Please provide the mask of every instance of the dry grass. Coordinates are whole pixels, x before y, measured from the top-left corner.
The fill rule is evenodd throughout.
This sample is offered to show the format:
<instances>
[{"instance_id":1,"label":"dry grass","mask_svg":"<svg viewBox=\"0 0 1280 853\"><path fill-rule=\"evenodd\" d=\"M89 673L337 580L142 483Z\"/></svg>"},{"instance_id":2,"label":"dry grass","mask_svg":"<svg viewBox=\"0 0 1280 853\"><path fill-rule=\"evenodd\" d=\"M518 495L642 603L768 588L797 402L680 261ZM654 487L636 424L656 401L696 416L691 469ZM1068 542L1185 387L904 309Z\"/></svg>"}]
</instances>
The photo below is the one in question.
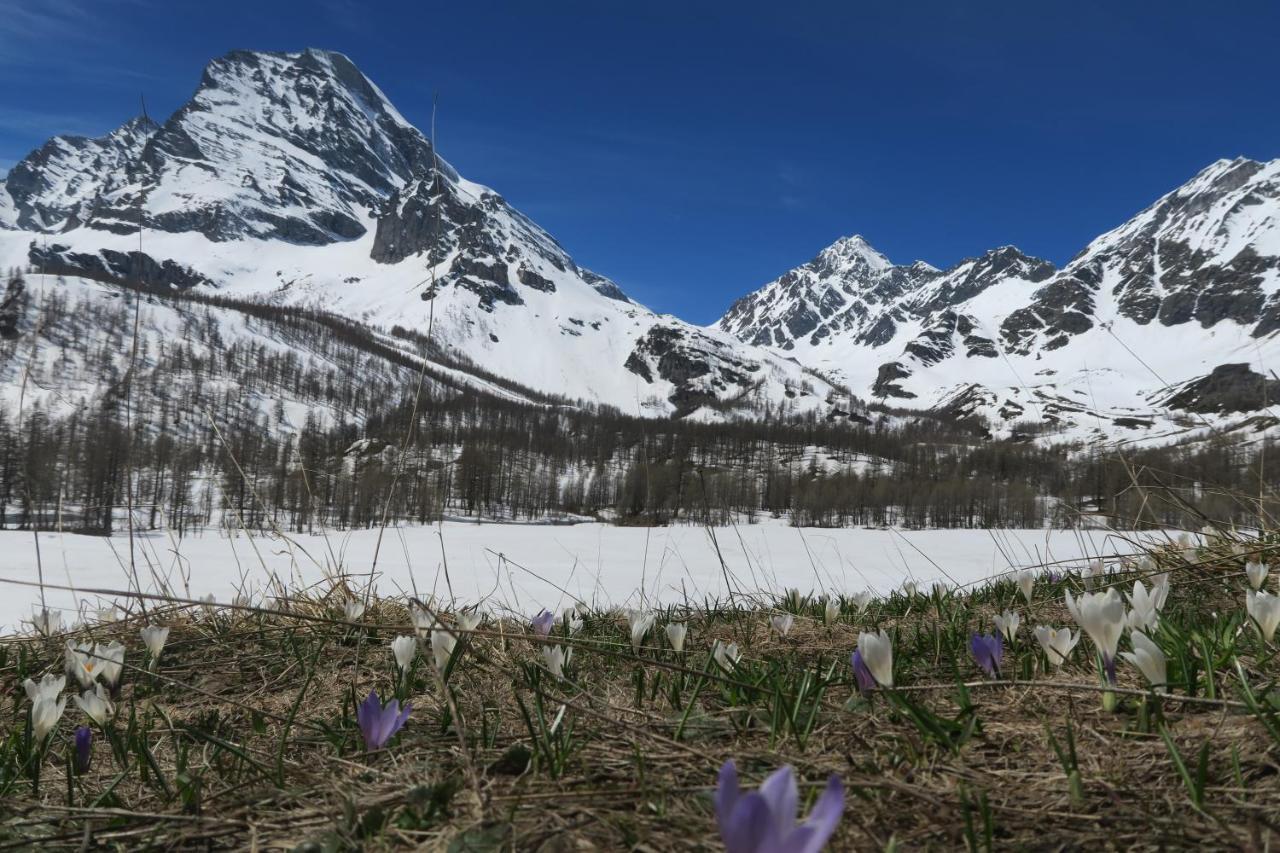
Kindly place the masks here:
<instances>
[{"instance_id":1,"label":"dry grass","mask_svg":"<svg viewBox=\"0 0 1280 853\"><path fill-rule=\"evenodd\" d=\"M796 766L809 799L832 772L844 777L846 816L830 849L1269 849L1280 831L1280 744L1259 716L1242 707L1236 661L1258 695L1270 692L1277 664L1249 626L1229 630L1231 646L1193 648L1190 659L1212 658L1212 678L1200 672L1193 702L1171 672L1175 696L1149 698L1136 671L1121 664L1118 707L1104 711L1086 639L1062 671L1049 673L1030 633L1034 624L1070 625L1061 601L1070 580L1040 583L1029 608L1009 582L961 596L892 597L859 614L848 603L836 625L823 625L819 602L774 603L797 612L795 629L784 639L768 630L768 606L681 608L662 613L638 655L632 655L622 614L586 614L564 682L549 676L524 621L492 619L466 641L445 686L430 665L430 650L419 656L407 693L413 712L403 732L382 752L366 756L352 717L352 698L393 689L388 640L411 629L405 602L373 601L356 629L339 616L346 589L278 602L271 612L223 609L213 618L191 605L171 605L149 618L173 628L156 676L148 675L138 639L139 617L98 625L77 636L123 640L131 649L114 725L128 758L120 762L100 735L91 772L68 781L65 758L79 713L71 703L43 762L38 794L18 759L29 707L20 680L62 666L62 638L5 638L2 644L0 849L380 849L568 851L720 849L709 795L720 763L732 756L752 783L783 762ZM1224 552L1175 571L1164 637L1198 636L1242 609L1241 560ZM855 696L848 659L860 628L896 629L898 699ZM1006 683L984 682L960 644L1008 605L1024 612L1018 644L1005 652ZM716 638L739 643L744 662L728 676L709 665L709 647ZM1050 736L1063 745L1074 736L1080 782L1075 796ZM690 629L684 656L666 647L660 626L687 617ZM1165 726L1204 798L1197 806L1161 732ZM805 696L797 685L803 672L823 688ZM545 734L537 708L548 723L564 708L555 736Z\"/></svg>"}]
</instances>

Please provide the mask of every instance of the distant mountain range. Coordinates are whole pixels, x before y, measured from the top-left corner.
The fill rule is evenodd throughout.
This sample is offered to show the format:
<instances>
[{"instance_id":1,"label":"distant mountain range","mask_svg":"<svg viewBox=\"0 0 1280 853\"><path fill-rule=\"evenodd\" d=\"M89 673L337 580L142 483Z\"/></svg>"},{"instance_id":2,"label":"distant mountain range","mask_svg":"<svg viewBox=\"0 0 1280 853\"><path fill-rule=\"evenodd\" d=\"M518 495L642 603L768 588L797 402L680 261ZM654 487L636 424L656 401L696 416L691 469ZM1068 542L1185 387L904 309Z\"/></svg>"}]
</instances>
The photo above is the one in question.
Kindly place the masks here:
<instances>
[{"instance_id":1,"label":"distant mountain range","mask_svg":"<svg viewBox=\"0 0 1280 853\"><path fill-rule=\"evenodd\" d=\"M610 406L635 414L716 418L786 413L865 418L868 403L986 418L994 435L1039 434L1062 438L1162 440L1198 430L1271 425L1267 397L1280 321L1280 161L1221 160L1126 223L1094 240L1063 269L1005 246L942 271L922 262L894 265L859 236L840 240L813 259L741 299L711 328L699 327L635 304L616 283L579 266L557 241L492 190L463 179L344 55L308 49L300 53L234 52L209 63L191 100L161 124L136 117L102 138L56 136L13 167L0 186L0 266L30 266L67 275L138 282L158 293L179 289L326 312L379 334L424 335L483 391L494 376L545 394ZM92 377L78 377L77 388L93 387Z\"/></svg>"},{"instance_id":2,"label":"distant mountain range","mask_svg":"<svg viewBox=\"0 0 1280 853\"><path fill-rule=\"evenodd\" d=\"M984 416L1007 431L1026 421L1077 435L1176 434L1184 425L1225 427L1239 422L1239 415L1267 411L1270 369L1280 363L1274 334L1280 327L1280 161L1220 160L1124 224L1094 240L1062 269L1007 245L940 271L926 264L895 265L857 236L841 240L812 259L735 303L716 325L742 340L785 353L868 396L916 406ZM1269 413L1254 425L1274 422ZM1209 398L1197 389L1214 388Z\"/></svg>"}]
</instances>

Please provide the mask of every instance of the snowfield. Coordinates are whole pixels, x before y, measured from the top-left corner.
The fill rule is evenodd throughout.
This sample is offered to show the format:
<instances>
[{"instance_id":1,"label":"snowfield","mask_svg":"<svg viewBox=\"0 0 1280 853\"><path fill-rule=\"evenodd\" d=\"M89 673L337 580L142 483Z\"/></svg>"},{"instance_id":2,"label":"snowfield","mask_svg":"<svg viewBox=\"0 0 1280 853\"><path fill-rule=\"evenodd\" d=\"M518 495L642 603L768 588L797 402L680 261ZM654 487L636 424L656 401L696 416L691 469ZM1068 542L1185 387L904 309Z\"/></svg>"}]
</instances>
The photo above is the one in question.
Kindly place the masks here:
<instances>
[{"instance_id":1,"label":"snowfield","mask_svg":"<svg viewBox=\"0 0 1280 853\"><path fill-rule=\"evenodd\" d=\"M488 611L534 614L541 608L561 609L579 601L595 606L639 606L725 596L731 583L737 592L779 592L785 588L850 593L869 588L883 595L913 578L926 590L938 579L952 585L974 584L1020 567L1067 561L1066 568L1080 567L1087 559L1131 553L1130 535L1099 530L995 530L797 529L775 519L752 525L707 529L698 527L628 528L595 523L573 525L489 524L449 521L437 526L387 528L374 566L380 531L364 530L287 538L214 532L178 540L163 531L138 534L133 543L141 588L151 593L167 585L173 595L195 599L211 594L221 603L230 603L242 585L255 591L258 604L273 577L290 587L324 585L329 574L344 570L359 589L372 573L378 594L429 593L464 604L481 602ZM129 536L102 537L41 532L38 544L46 585L74 588L46 590L48 606L63 611L64 625L96 610L107 598L88 591L129 589ZM30 531L0 530L0 552L6 555L0 570L0 633L14 632L40 602L35 541ZM725 565L715 556L717 543Z\"/></svg>"}]
</instances>

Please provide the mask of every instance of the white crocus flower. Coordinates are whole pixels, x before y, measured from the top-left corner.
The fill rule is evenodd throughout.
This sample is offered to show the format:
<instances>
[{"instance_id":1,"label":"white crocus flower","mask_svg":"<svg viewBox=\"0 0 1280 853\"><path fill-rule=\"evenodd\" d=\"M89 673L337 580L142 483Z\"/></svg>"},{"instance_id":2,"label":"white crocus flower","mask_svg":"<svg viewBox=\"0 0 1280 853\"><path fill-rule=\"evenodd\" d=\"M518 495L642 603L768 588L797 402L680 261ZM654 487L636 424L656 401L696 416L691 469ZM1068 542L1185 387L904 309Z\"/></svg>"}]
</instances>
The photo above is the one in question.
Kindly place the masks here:
<instances>
[{"instance_id":1,"label":"white crocus flower","mask_svg":"<svg viewBox=\"0 0 1280 853\"><path fill-rule=\"evenodd\" d=\"M718 666L725 672L733 671L741 657L736 643L725 643L717 639L713 644L712 655Z\"/></svg>"},{"instance_id":2,"label":"white crocus flower","mask_svg":"<svg viewBox=\"0 0 1280 853\"><path fill-rule=\"evenodd\" d=\"M666 635L673 649L678 653L683 651L688 629L686 623L671 623L665 626Z\"/></svg>"},{"instance_id":3,"label":"white crocus flower","mask_svg":"<svg viewBox=\"0 0 1280 853\"><path fill-rule=\"evenodd\" d=\"M206 617L213 617L216 613L216 597L211 593L201 599L201 606Z\"/></svg>"},{"instance_id":4,"label":"white crocus flower","mask_svg":"<svg viewBox=\"0 0 1280 853\"><path fill-rule=\"evenodd\" d=\"M1166 693L1167 679L1166 657L1160 648L1142 631L1133 630L1130 638L1134 651L1120 653L1123 657L1140 670L1155 692Z\"/></svg>"},{"instance_id":5,"label":"white crocus flower","mask_svg":"<svg viewBox=\"0 0 1280 853\"><path fill-rule=\"evenodd\" d=\"M1035 582L1035 575L1033 571L1029 569L1025 569L1018 572L1016 579L1019 588L1028 604L1032 602L1032 595Z\"/></svg>"},{"instance_id":6,"label":"white crocus flower","mask_svg":"<svg viewBox=\"0 0 1280 853\"><path fill-rule=\"evenodd\" d=\"M655 615L638 610L632 610L629 615L631 645L634 653L638 653L643 640L653 626L656 620Z\"/></svg>"},{"instance_id":7,"label":"white crocus flower","mask_svg":"<svg viewBox=\"0 0 1280 853\"><path fill-rule=\"evenodd\" d=\"M140 630L142 642L147 649L153 661L158 661L165 646L169 633L169 627L153 626L147 626Z\"/></svg>"},{"instance_id":8,"label":"white crocus flower","mask_svg":"<svg viewBox=\"0 0 1280 853\"><path fill-rule=\"evenodd\" d=\"M1092 591L1094 587L1094 566L1091 564L1084 567L1080 573L1081 578L1086 591Z\"/></svg>"},{"instance_id":9,"label":"white crocus flower","mask_svg":"<svg viewBox=\"0 0 1280 853\"><path fill-rule=\"evenodd\" d=\"M23 687L29 699L33 704L43 699L55 701L66 685L66 677L46 673L37 684L32 678L24 680Z\"/></svg>"},{"instance_id":10,"label":"white crocus flower","mask_svg":"<svg viewBox=\"0 0 1280 853\"><path fill-rule=\"evenodd\" d=\"M115 641L109 644L97 644L95 651L98 660L97 671L97 677L109 688L114 688L118 683L122 673L126 649L123 643Z\"/></svg>"},{"instance_id":11,"label":"white crocus flower","mask_svg":"<svg viewBox=\"0 0 1280 853\"><path fill-rule=\"evenodd\" d=\"M824 605L824 612L825 622L829 624L833 623L839 618L841 610L840 604L835 598L828 598Z\"/></svg>"},{"instance_id":12,"label":"white crocus flower","mask_svg":"<svg viewBox=\"0 0 1280 853\"><path fill-rule=\"evenodd\" d=\"M859 614L861 614L866 610L873 598L872 593L868 590L857 593L852 596L852 600Z\"/></svg>"},{"instance_id":13,"label":"white crocus flower","mask_svg":"<svg viewBox=\"0 0 1280 853\"><path fill-rule=\"evenodd\" d=\"M563 679L563 669L568 661L568 655L564 646L542 645L541 651L545 664L550 672L558 679Z\"/></svg>"},{"instance_id":14,"label":"white crocus flower","mask_svg":"<svg viewBox=\"0 0 1280 853\"><path fill-rule=\"evenodd\" d=\"M951 588L947 581L941 580L935 580L932 584L932 591L935 596L940 597L945 597L951 592Z\"/></svg>"},{"instance_id":15,"label":"white crocus flower","mask_svg":"<svg viewBox=\"0 0 1280 853\"><path fill-rule=\"evenodd\" d=\"M76 705L100 728L114 716L114 708L103 685L97 684L94 689L85 691L80 695L73 696Z\"/></svg>"},{"instance_id":16,"label":"white crocus flower","mask_svg":"<svg viewBox=\"0 0 1280 853\"><path fill-rule=\"evenodd\" d=\"M1068 627L1058 630L1042 625L1035 628L1034 634L1053 666L1058 667L1064 663L1079 640L1081 635L1077 632L1074 636Z\"/></svg>"},{"instance_id":17,"label":"white crocus flower","mask_svg":"<svg viewBox=\"0 0 1280 853\"><path fill-rule=\"evenodd\" d=\"M89 688L94 682L98 665L98 661L95 655L93 643L79 644L67 639L65 649L65 661L67 669L79 684L81 688Z\"/></svg>"},{"instance_id":18,"label":"white crocus flower","mask_svg":"<svg viewBox=\"0 0 1280 853\"><path fill-rule=\"evenodd\" d=\"M1269 570L1267 565L1261 562L1248 562L1245 567L1245 571L1250 585L1254 591L1261 589Z\"/></svg>"},{"instance_id":19,"label":"white crocus flower","mask_svg":"<svg viewBox=\"0 0 1280 853\"><path fill-rule=\"evenodd\" d=\"M46 696L42 696L33 703L32 712L32 720L33 734L37 742L43 741L56 726L64 711L66 703L66 696L56 700Z\"/></svg>"},{"instance_id":20,"label":"white crocus flower","mask_svg":"<svg viewBox=\"0 0 1280 853\"><path fill-rule=\"evenodd\" d=\"M782 637L786 637L793 626L794 622L794 617L790 614L780 614L772 616L770 621L773 629Z\"/></svg>"},{"instance_id":21,"label":"white crocus flower","mask_svg":"<svg viewBox=\"0 0 1280 853\"><path fill-rule=\"evenodd\" d=\"M415 658L417 649L417 641L413 636L403 635L394 639L390 644L390 648L396 662L402 674L407 674Z\"/></svg>"},{"instance_id":22,"label":"white crocus flower","mask_svg":"<svg viewBox=\"0 0 1280 853\"><path fill-rule=\"evenodd\" d=\"M882 630L877 633L860 632L856 647L861 653L861 658L876 681L882 687L893 687L893 656L892 643L888 634Z\"/></svg>"},{"instance_id":23,"label":"white crocus flower","mask_svg":"<svg viewBox=\"0 0 1280 853\"><path fill-rule=\"evenodd\" d=\"M61 632L63 629L61 612L55 611L50 611L46 608L33 614L31 623L36 633L43 636L48 637Z\"/></svg>"},{"instance_id":24,"label":"white crocus flower","mask_svg":"<svg viewBox=\"0 0 1280 853\"><path fill-rule=\"evenodd\" d=\"M437 671L443 675L457 645L457 635L443 628L437 628L430 633L430 642L432 650L434 663Z\"/></svg>"},{"instance_id":25,"label":"white crocus flower","mask_svg":"<svg viewBox=\"0 0 1280 853\"><path fill-rule=\"evenodd\" d=\"M1151 576L1152 586L1152 595L1156 601L1156 610L1163 610L1169 594L1171 586L1171 574L1167 571Z\"/></svg>"},{"instance_id":26,"label":"white crocus flower","mask_svg":"<svg viewBox=\"0 0 1280 853\"><path fill-rule=\"evenodd\" d=\"M410 618L416 634L420 637L425 637L436 624L434 617L425 610L411 605L410 612Z\"/></svg>"},{"instance_id":27,"label":"white crocus flower","mask_svg":"<svg viewBox=\"0 0 1280 853\"><path fill-rule=\"evenodd\" d=\"M104 607L98 608L96 612L96 617L99 623L109 623L117 621L119 617L119 608L114 603Z\"/></svg>"},{"instance_id":28,"label":"white crocus flower","mask_svg":"<svg viewBox=\"0 0 1280 853\"><path fill-rule=\"evenodd\" d=\"M1156 610L1164 610L1166 601L1169 601L1169 588L1171 587L1170 574L1163 570L1160 574L1151 576L1151 593L1156 599Z\"/></svg>"},{"instance_id":29,"label":"white crocus flower","mask_svg":"<svg viewBox=\"0 0 1280 853\"><path fill-rule=\"evenodd\" d=\"M1102 657L1109 681L1114 682L1114 662L1118 645L1126 620L1123 600L1114 588L1109 588L1106 592L1084 593L1078 600L1073 598L1069 590L1066 594L1066 606L1077 623L1089 636L1095 647Z\"/></svg>"},{"instance_id":30,"label":"white crocus flower","mask_svg":"<svg viewBox=\"0 0 1280 853\"><path fill-rule=\"evenodd\" d=\"M1017 630L1020 624L1020 614L1015 611L1006 610L1001 615L996 615L993 619L996 630L1003 635L1010 644L1014 643Z\"/></svg>"},{"instance_id":31,"label":"white crocus flower","mask_svg":"<svg viewBox=\"0 0 1280 853\"><path fill-rule=\"evenodd\" d=\"M919 592L919 586L917 582L913 580L907 580L902 585L901 589L903 594L908 597L915 597Z\"/></svg>"},{"instance_id":32,"label":"white crocus flower","mask_svg":"<svg viewBox=\"0 0 1280 853\"><path fill-rule=\"evenodd\" d=\"M1133 591L1130 595L1129 599L1132 609L1127 618L1127 625L1130 630L1152 631L1157 625L1159 620L1159 608L1168 589L1154 585L1150 593L1140 581L1135 581Z\"/></svg>"},{"instance_id":33,"label":"white crocus flower","mask_svg":"<svg viewBox=\"0 0 1280 853\"><path fill-rule=\"evenodd\" d=\"M1254 622L1265 641L1269 643L1273 642L1277 629L1280 625L1280 596L1264 591L1255 591L1251 590L1246 593L1246 609L1249 616Z\"/></svg>"},{"instance_id":34,"label":"white crocus flower","mask_svg":"<svg viewBox=\"0 0 1280 853\"><path fill-rule=\"evenodd\" d=\"M365 603L359 599L352 598L345 601L343 605L343 612L345 621L350 622L358 622L364 614L366 609Z\"/></svg>"},{"instance_id":35,"label":"white crocus flower","mask_svg":"<svg viewBox=\"0 0 1280 853\"><path fill-rule=\"evenodd\" d=\"M571 636L581 630L584 625L584 621L576 610L576 606L565 609L563 616L563 620Z\"/></svg>"},{"instance_id":36,"label":"white crocus flower","mask_svg":"<svg viewBox=\"0 0 1280 853\"><path fill-rule=\"evenodd\" d=\"M465 632L469 632L473 631L479 627L483 621L484 615L480 611L464 612L457 613L456 619L457 625L460 630Z\"/></svg>"}]
</instances>

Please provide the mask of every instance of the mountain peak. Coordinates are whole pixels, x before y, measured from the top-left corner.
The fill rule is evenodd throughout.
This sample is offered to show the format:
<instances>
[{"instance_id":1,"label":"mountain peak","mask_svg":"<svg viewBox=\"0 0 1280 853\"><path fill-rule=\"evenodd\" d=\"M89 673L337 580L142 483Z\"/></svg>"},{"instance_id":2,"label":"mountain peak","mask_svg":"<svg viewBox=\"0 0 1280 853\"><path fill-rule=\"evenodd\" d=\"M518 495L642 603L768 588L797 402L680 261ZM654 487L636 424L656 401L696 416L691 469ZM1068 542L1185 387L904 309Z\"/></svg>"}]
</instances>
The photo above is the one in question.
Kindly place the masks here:
<instances>
[{"instance_id":1,"label":"mountain peak","mask_svg":"<svg viewBox=\"0 0 1280 853\"><path fill-rule=\"evenodd\" d=\"M303 245L321 245L362 237L380 205L417 176L429 173L435 161L430 142L395 109L383 93L342 53L313 48L293 53L235 50L209 62L191 99L152 134L136 168L102 194L88 225L121 234L137 229L140 211L149 229L173 232L198 232L217 242L247 237L282 240ZM457 175L441 164L448 180Z\"/></svg>"},{"instance_id":2,"label":"mountain peak","mask_svg":"<svg viewBox=\"0 0 1280 853\"><path fill-rule=\"evenodd\" d=\"M53 137L13 166L4 178L2 188L8 196L8 204L0 207L0 214L7 213L11 221L0 221L1 225L46 232L64 231L83 223L94 201L110 181L129 170L158 126L146 117L136 116L110 132L98 137L67 135Z\"/></svg>"},{"instance_id":3,"label":"mountain peak","mask_svg":"<svg viewBox=\"0 0 1280 853\"><path fill-rule=\"evenodd\" d=\"M890 260L877 250L860 234L855 234L846 237L842 237L822 251L818 257L831 260L861 261L874 270L883 270L893 266Z\"/></svg>"}]
</instances>

